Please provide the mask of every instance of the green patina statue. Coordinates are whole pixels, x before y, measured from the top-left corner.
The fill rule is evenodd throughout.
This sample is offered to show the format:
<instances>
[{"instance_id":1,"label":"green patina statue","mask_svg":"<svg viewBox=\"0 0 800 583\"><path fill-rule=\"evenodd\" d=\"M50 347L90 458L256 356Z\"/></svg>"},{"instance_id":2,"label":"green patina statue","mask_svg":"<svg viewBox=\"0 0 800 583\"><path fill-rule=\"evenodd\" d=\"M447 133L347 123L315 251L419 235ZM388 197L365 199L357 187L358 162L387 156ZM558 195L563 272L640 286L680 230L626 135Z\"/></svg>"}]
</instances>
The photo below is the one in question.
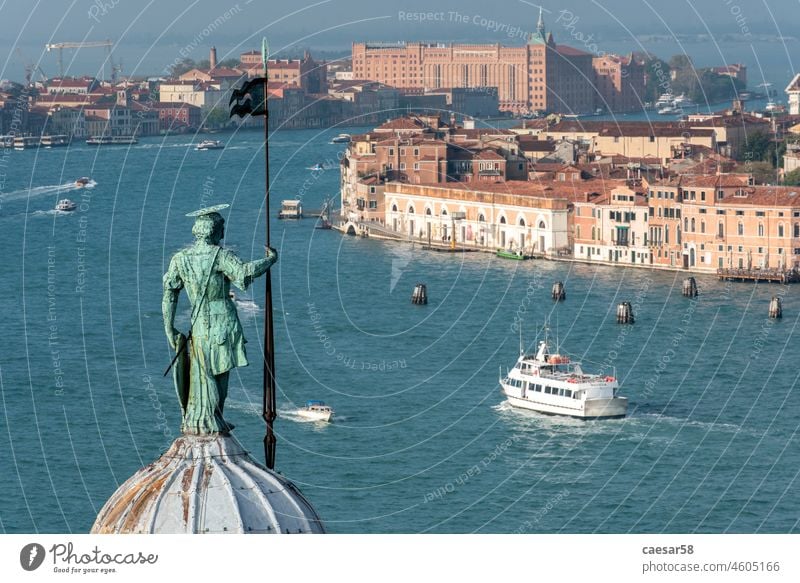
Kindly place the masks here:
<instances>
[{"instance_id":1,"label":"green patina statue","mask_svg":"<svg viewBox=\"0 0 800 583\"><path fill-rule=\"evenodd\" d=\"M166 335L170 344L177 354L173 370L173 376L183 415L181 430L185 434L226 434L234 427L223 419L223 409L228 390L229 371L235 367L246 366L245 340L235 305L229 294L231 282L244 292L254 279L264 274L277 259L277 253L270 247L265 258L244 263L232 252L219 245L224 236L224 218L218 213L229 205L218 205L187 214L196 218L192 231L196 239L194 244L176 253L172 258L167 272L164 276L162 309ZM185 288L192 307L191 330L186 337L173 326L180 290Z\"/></svg>"}]
</instances>

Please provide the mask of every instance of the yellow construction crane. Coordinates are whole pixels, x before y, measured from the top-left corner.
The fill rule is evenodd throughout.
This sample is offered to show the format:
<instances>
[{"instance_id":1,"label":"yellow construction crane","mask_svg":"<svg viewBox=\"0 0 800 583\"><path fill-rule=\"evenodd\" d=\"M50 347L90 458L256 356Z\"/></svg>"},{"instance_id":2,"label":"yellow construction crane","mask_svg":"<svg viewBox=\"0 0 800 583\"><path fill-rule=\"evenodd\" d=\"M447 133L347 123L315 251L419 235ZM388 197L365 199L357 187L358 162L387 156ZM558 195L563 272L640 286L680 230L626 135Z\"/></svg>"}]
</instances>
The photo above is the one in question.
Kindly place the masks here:
<instances>
[{"instance_id":1,"label":"yellow construction crane","mask_svg":"<svg viewBox=\"0 0 800 583\"><path fill-rule=\"evenodd\" d=\"M97 48L106 48L110 59L111 46L113 46L113 42L109 40L103 41L69 42L54 43L45 45L46 51L58 50L58 60L59 74L62 79L64 74L63 65L63 58L62 53L64 49ZM103 68L105 71L105 66Z\"/></svg>"}]
</instances>

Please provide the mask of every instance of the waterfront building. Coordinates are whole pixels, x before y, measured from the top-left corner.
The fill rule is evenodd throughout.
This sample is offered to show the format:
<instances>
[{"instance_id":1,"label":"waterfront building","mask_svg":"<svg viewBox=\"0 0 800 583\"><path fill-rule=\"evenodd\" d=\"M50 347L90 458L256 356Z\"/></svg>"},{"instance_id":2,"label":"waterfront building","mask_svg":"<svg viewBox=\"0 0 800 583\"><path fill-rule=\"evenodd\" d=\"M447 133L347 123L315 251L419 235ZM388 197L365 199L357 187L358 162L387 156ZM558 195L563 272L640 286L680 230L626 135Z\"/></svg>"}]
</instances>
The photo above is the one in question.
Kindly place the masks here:
<instances>
[{"instance_id":1,"label":"waterfront building","mask_svg":"<svg viewBox=\"0 0 800 583\"><path fill-rule=\"evenodd\" d=\"M718 269L737 269L784 270L800 268L800 189L792 187L756 186L750 184L748 174L730 174L713 176L682 176L669 181L650 183L648 193L651 222L651 244L654 248L654 264L715 273ZM671 228L675 238L669 243L666 228ZM675 208L667 223L665 208Z\"/></svg>"},{"instance_id":2,"label":"waterfront building","mask_svg":"<svg viewBox=\"0 0 800 583\"><path fill-rule=\"evenodd\" d=\"M689 127L683 122L629 122L607 121L569 121L555 123L539 134L539 139L568 140L582 144L589 153L599 153L605 155L621 155L631 158L657 158L665 165L674 158L682 156L688 146L695 145L716 149L716 134L714 129L706 127L702 128Z\"/></svg>"},{"instance_id":3,"label":"waterfront building","mask_svg":"<svg viewBox=\"0 0 800 583\"><path fill-rule=\"evenodd\" d=\"M794 77L785 90L788 98L789 108L789 115L800 115L800 72L794 76Z\"/></svg>"},{"instance_id":4,"label":"waterfront building","mask_svg":"<svg viewBox=\"0 0 800 583\"><path fill-rule=\"evenodd\" d=\"M308 93L325 93L327 89L327 64L323 62L316 62L310 54L307 50L301 59L269 59L268 64L269 81L297 87ZM245 52L240 55L240 68L250 77L258 77L263 76L263 67L261 51L254 50Z\"/></svg>"},{"instance_id":5,"label":"waterfront building","mask_svg":"<svg viewBox=\"0 0 800 583\"><path fill-rule=\"evenodd\" d=\"M585 113L594 111L596 94L593 85L592 54L564 45L555 44L552 33L546 31L541 12L537 26L524 46L503 46L499 44L456 44L409 42L391 43L354 43L352 47L353 78L375 80L400 89L438 90L444 88L470 88L497 87L499 109L520 114L535 110L552 112Z\"/></svg>"},{"instance_id":6,"label":"waterfront building","mask_svg":"<svg viewBox=\"0 0 800 583\"><path fill-rule=\"evenodd\" d=\"M525 182L490 183L473 185L458 182L433 185L421 185L390 182L385 185L385 225L388 230L406 239L441 243L450 242L456 245L486 249L521 249L526 252L550 256L569 251L569 199L573 194L572 184Z\"/></svg>"},{"instance_id":7,"label":"waterfront building","mask_svg":"<svg viewBox=\"0 0 800 583\"><path fill-rule=\"evenodd\" d=\"M747 68L745 64L737 63L712 68L712 71L718 75L726 75L741 82L741 87L747 87Z\"/></svg>"},{"instance_id":8,"label":"waterfront building","mask_svg":"<svg viewBox=\"0 0 800 583\"><path fill-rule=\"evenodd\" d=\"M206 115L212 109L216 107L227 108L229 92L223 90L219 83L196 80L169 80L160 84L159 91L159 101L163 103L186 103L200 108L202 115Z\"/></svg>"},{"instance_id":9,"label":"waterfront building","mask_svg":"<svg viewBox=\"0 0 800 583\"><path fill-rule=\"evenodd\" d=\"M597 107L610 112L621 112L642 111L644 107L646 65L642 60L635 58L632 54L626 57L610 54L592 58L592 64L594 75L594 81L598 96Z\"/></svg>"},{"instance_id":10,"label":"waterfront building","mask_svg":"<svg viewBox=\"0 0 800 583\"><path fill-rule=\"evenodd\" d=\"M595 262L636 265L635 264L652 264L651 249L649 245L648 208L647 197L625 182L621 182L610 188L606 184L603 192L587 192L582 199L574 199L574 242L572 246L575 258Z\"/></svg>"}]
</instances>

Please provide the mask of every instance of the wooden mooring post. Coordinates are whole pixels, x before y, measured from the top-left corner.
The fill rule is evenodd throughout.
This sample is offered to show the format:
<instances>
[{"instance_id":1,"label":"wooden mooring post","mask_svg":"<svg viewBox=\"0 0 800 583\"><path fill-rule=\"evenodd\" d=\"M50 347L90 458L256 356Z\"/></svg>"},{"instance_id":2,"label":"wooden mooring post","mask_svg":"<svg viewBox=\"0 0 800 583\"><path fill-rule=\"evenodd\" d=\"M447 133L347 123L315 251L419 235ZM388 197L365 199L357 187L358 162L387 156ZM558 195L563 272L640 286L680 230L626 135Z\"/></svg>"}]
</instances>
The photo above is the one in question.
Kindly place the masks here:
<instances>
[{"instance_id":1,"label":"wooden mooring post","mask_svg":"<svg viewBox=\"0 0 800 583\"><path fill-rule=\"evenodd\" d=\"M558 281L553 284L552 291L552 300L558 301L565 300L566 296L565 289L563 282Z\"/></svg>"},{"instance_id":2,"label":"wooden mooring post","mask_svg":"<svg viewBox=\"0 0 800 583\"><path fill-rule=\"evenodd\" d=\"M698 295L698 291L696 281L694 277L690 277L684 280L683 279L682 292L683 297L695 297Z\"/></svg>"},{"instance_id":3,"label":"wooden mooring post","mask_svg":"<svg viewBox=\"0 0 800 583\"><path fill-rule=\"evenodd\" d=\"M428 301L427 300L427 292L426 285L422 283L417 283L412 294L412 303L418 305L426 305Z\"/></svg>"},{"instance_id":4,"label":"wooden mooring post","mask_svg":"<svg viewBox=\"0 0 800 583\"><path fill-rule=\"evenodd\" d=\"M782 305L781 300L778 296L773 296L770 302L769 307L769 317L775 319L782 318Z\"/></svg>"}]
</instances>

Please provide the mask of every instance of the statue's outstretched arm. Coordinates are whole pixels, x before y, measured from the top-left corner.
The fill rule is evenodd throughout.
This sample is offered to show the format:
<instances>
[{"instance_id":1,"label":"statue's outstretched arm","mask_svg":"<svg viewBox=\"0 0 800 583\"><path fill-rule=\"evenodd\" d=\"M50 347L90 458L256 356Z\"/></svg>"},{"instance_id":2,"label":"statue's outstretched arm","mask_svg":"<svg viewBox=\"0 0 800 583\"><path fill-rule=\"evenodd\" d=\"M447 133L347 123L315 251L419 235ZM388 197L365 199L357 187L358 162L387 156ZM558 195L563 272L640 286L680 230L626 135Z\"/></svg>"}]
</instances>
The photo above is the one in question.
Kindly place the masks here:
<instances>
[{"instance_id":1,"label":"statue's outstretched arm","mask_svg":"<svg viewBox=\"0 0 800 583\"><path fill-rule=\"evenodd\" d=\"M268 248L264 258L248 262L243 262L232 252L225 250L220 254L220 268L232 283L244 291L247 289L254 279L263 275L277 260L277 253L273 248Z\"/></svg>"}]
</instances>

